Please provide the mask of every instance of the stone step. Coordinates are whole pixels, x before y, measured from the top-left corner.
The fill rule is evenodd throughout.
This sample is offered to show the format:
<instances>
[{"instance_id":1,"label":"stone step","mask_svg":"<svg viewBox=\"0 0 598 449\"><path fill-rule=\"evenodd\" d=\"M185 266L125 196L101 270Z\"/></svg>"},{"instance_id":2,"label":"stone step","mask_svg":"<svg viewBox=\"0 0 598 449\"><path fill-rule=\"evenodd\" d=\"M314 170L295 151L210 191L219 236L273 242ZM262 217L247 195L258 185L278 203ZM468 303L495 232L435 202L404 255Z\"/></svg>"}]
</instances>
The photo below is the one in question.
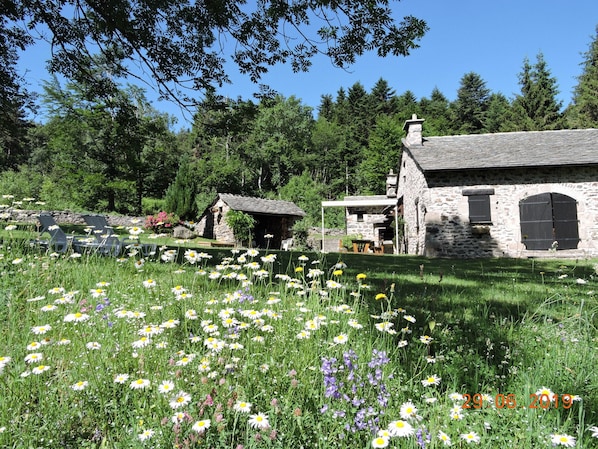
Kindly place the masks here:
<instances>
[{"instance_id":1,"label":"stone step","mask_svg":"<svg viewBox=\"0 0 598 449\"><path fill-rule=\"evenodd\" d=\"M559 250L555 251L547 250L526 250L522 251L522 257L531 258L558 259L583 259L588 257L584 250L576 249L575 250L571 249L572 250Z\"/></svg>"}]
</instances>

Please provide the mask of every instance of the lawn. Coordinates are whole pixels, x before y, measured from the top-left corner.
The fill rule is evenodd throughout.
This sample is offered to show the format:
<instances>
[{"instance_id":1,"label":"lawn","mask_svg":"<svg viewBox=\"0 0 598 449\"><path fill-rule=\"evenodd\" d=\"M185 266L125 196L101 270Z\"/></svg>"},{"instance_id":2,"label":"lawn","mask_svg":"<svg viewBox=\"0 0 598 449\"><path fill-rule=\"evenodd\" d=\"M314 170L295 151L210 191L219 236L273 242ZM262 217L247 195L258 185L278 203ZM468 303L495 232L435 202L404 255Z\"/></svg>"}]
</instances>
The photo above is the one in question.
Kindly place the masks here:
<instances>
[{"instance_id":1,"label":"lawn","mask_svg":"<svg viewBox=\"0 0 598 449\"><path fill-rule=\"evenodd\" d=\"M0 446L10 448L166 448L181 447L239 448L364 448L368 447L425 448L477 446L485 448L598 447L598 277L596 261L529 260L448 260L386 255L331 254L179 247L164 242L154 260L142 260L135 254L117 259L90 255L41 253L28 244L28 237L4 233L0 256L0 313L5 324L0 330L1 349Z\"/></svg>"}]
</instances>

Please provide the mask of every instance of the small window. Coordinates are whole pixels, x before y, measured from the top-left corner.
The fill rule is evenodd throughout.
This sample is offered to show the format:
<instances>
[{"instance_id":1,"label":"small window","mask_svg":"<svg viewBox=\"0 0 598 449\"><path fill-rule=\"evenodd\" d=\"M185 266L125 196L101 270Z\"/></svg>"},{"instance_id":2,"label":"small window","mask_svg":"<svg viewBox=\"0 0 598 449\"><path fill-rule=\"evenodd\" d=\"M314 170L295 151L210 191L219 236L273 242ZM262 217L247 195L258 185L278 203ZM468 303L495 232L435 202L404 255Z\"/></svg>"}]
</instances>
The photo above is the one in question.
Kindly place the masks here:
<instances>
[{"instance_id":1,"label":"small window","mask_svg":"<svg viewBox=\"0 0 598 449\"><path fill-rule=\"evenodd\" d=\"M357 212L357 222L363 222L364 220L364 212Z\"/></svg>"},{"instance_id":2,"label":"small window","mask_svg":"<svg viewBox=\"0 0 598 449\"><path fill-rule=\"evenodd\" d=\"M490 201L490 195L494 195L494 189L471 189L469 190L464 190L463 195L468 197L469 209L469 220L471 224L492 224Z\"/></svg>"}]
</instances>

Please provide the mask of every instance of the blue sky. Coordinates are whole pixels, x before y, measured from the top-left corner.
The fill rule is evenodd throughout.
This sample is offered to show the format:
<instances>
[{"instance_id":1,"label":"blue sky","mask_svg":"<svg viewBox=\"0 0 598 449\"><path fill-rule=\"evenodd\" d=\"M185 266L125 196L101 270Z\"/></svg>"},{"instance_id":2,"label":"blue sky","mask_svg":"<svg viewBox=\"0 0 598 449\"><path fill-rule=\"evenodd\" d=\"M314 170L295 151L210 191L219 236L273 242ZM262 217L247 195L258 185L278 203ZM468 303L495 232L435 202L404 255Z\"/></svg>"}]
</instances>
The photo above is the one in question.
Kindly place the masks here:
<instances>
[{"instance_id":1,"label":"blue sky","mask_svg":"<svg viewBox=\"0 0 598 449\"><path fill-rule=\"evenodd\" d=\"M570 103L572 91L582 70L583 55L594 38L598 20L598 0L592 0L492 0L402 0L391 5L398 19L406 15L413 15L426 21L430 29L420 43L420 48L413 50L410 56L379 58L375 53L365 54L347 71L333 67L325 57L317 57L308 73L293 73L289 66L277 66L261 80L286 97L293 95L316 110L323 95L330 94L334 98L340 87L347 89L359 81L368 92L381 77L400 95L410 89L418 99L429 96L435 86L450 100L455 100L462 76L470 72L478 73L492 92L501 92L510 99L519 92L518 77L526 57L534 64L537 56L541 52L553 77L557 79L560 99L564 106ZM22 57L22 67L29 67L30 90L38 90L40 79L49 79L43 70L43 50L26 50ZM226 86L219 93L235 98L251 99L258 88L231 66L230 75L234 83ZM185 116L177 105L164 101L157 101L155 92L147 91L155 109L174 115L179 119L175 129L191 127L189 115Z\"/></svg>"}]
</instances>

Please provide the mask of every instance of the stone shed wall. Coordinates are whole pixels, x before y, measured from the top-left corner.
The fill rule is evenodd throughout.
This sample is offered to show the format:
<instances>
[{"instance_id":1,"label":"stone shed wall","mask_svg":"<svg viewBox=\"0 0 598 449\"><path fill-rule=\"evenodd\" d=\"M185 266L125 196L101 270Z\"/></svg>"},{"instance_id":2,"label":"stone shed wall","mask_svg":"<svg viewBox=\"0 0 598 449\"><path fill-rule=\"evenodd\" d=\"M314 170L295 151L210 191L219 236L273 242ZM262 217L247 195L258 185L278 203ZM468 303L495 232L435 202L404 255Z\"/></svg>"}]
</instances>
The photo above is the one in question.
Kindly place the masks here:
<instances>
[{"instance_id":1,"label":"stone shed wall","mask_svg":"<svg viewBox=\"0 0 598 449\"><path fill-rule=\"evenodd\" d=\"M233 231L226 223L225 217L230 208L225 202L219 199L204 215L195 227L195 232L199 235L206 238L217 240L224 243L235 243L235 239Z\"/></svg>"}]
</instances>

